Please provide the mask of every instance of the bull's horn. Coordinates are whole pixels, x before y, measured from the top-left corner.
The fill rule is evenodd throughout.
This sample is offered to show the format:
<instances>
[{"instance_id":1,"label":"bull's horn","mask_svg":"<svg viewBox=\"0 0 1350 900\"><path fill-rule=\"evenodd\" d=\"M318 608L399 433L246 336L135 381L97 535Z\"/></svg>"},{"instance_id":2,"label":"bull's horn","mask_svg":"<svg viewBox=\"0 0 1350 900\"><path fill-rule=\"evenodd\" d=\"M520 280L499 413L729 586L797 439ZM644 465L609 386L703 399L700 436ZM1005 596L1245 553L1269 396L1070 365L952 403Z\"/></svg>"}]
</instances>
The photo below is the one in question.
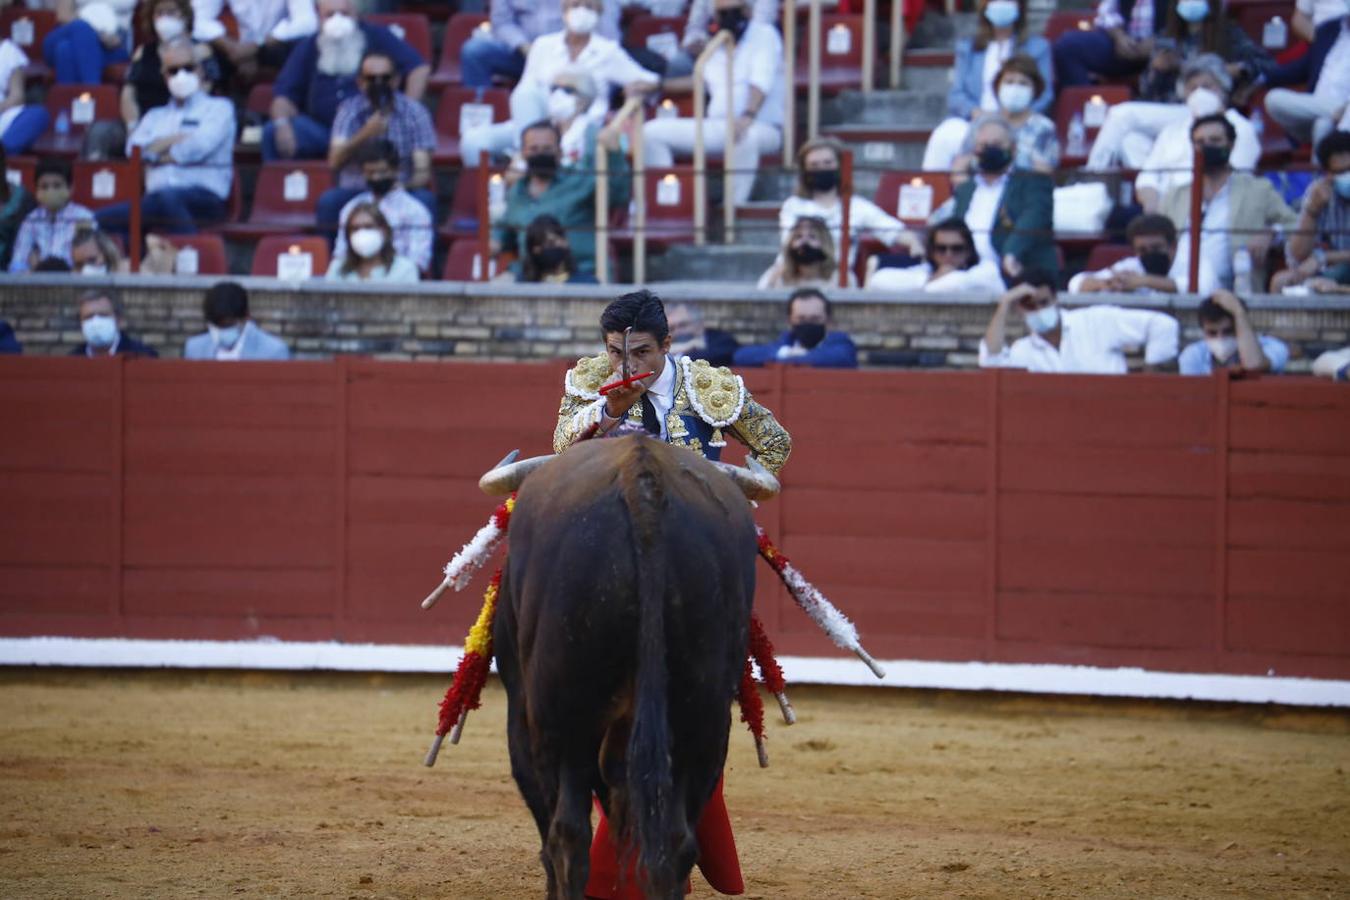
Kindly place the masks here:
<instances>
[{"instance_id":1,"label":"bull's horn","mask_svg":"<svg viewBox=\"0 0 1350 900\"><path fill-rule=\"evenodd\" d=\"M730 477L750 500L767 500L777 496L781 489L778 479L751 456L747 461L747 468L720 462L714 463Z\"/></svg>"},{"instance_id":2,"label":"bull's horn","mask_svg":"<svg viewBox=\"0 0 1350 900\"><path fill-rule=\"evenodd\" d=\"M480 478L479 487L485 493L491 495L505 495L516 491L529 473L555 457L551 456L542 456L516 461L519 451L517 450L508 455L503 461Z\"/></svg>"}]
</instances>

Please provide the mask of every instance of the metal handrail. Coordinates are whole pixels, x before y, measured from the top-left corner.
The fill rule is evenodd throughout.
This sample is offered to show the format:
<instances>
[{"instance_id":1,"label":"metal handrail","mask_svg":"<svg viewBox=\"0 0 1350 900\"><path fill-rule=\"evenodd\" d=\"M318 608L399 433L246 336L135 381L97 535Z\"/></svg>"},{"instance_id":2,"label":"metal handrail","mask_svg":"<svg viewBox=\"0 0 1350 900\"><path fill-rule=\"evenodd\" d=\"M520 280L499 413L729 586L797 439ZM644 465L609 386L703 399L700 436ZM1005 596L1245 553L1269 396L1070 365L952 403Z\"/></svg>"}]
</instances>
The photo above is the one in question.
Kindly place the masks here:
<instances>
[{"instance_id":1,"label":"metal handrail","mask_svg":"<svg viewBox=\"0 0 1350 900\"><path fill-rule=\"evenodd\" d=\"M905 40L902 10L902 0L893 0L891 7L891 14L890 27L891 31L889 52L890 56L890 86L893 90L901 88L901 74ZM951 16L955 10L953 0L947 0L947 15Z\"/></svg>"},{"instance_id":2,"label":"metal handrail","mask_svg":"<svg viewBox=\"0 0 1350 900\"><path fill-rule=\"evenodd\" d=\"M1188 284L1188 292L1198 293L1202 217L1203 219L1203 156L1199 145L1193 146L1192 177L1189 200L1190 218Z\"/></svg>"},{"instance_id":3,"label":"metal handrail","mask_svg":"<svg viewBox=\"0 0 1350 900\"><path fill-rule=\"evenodd\" d=\"M633 282L640 284L645 281L645 168L642 163L643 156L642 131L644 100L639 97L631 97L605 127L600 131L618 132L631 117L636 117L637 126L633 129L632 152L635 165L633 173L634 219L634 265ZM602 284L609 283L608 262L609 189L608 172L608 151L601 145L598 133L594 157L595 163L595 263L597 280Z\"/></svg>"},{"instance_id":4,"label":"metal handrail","mask_svg":"<svg viewBox=\"0 0 1350 900\"><path fill-rule=\"evenodd\" d=\"M839 287L844 288L849 287L849 275L852 270L850 256L852 247L850 235L851 225L851 201L853 197L853 156L851 151L845 149L840 156L840 181L839 192L841 207L841 220L840 243L837 249L837 257L839 261Z\"/></svg>"},{"instance_id":5,"label":"metal handrail","mask_svg":"<svg viewBox=\"0 0 1350 900\"><path fill-rule=\"evenodd\" d=\"M864 0L863 7L863 17L861 71L861 90L864 95L872 93L875 79L875 43L876 39L875 26L876 0ZM893 5L899 4L903 0L894 0Z\"/></svg>"},{"instance_id":6,"label":"metal handrail","mask_svg":"<svg viewBox=\"0 0 1350 900\"><path fill-rule=\"evenodd\" d=\"M807 32L808 58L807 140L814 140L819 134L820 108L821 33L822 24L820 0L810 0ZM791 6L793 0L785 0Z\"/></svg>"},{"instance_id":7,"label":"metal handrail","mask_svg":"<svg viewBox=\"0 0 1350 900\"><path fill-rule=\"evenodd\" d=\"M796 9L795 0L782 0L782 21L781 26L784 51L785 104L783 123L783 146L785 151L782 155L785 170L795 169L795 158L796 102L795 74L796 68Z\"/></svg>"},{"instance_id":8,"label":"metal handrail","mask_svg":"<svg viewBox=\"0 0 1350 900\"><path fill-rule=\"evenodd\" d=\"M734 204L731 188L731 162L734 146L734 127L735 117L733 95L734 38L730 31L720 30L709 41L695 63L693 72L694 130L694 230L695 244L701 246L706 243L706 151L703 128L706 107L705 86L705 71L709 58L720 47L731 45L727 50L726 139L724 145L724 205L728 210L728 222L734 214Z\"/></svg>"}]
</instances>

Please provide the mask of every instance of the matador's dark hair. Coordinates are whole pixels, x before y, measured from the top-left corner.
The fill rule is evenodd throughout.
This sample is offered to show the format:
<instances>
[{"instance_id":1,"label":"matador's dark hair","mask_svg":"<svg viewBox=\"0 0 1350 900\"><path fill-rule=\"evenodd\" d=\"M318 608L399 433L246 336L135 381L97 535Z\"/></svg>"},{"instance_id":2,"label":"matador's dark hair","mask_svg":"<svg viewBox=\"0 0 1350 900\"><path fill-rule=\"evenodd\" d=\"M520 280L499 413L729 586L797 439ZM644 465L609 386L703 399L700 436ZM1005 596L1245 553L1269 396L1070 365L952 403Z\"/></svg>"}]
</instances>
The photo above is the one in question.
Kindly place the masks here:
<instances>
[{"instance_id":1,"label":"matador's dark hair","mask_svg":"<svg viewBox=\"0 0 1350 900\"><path fill-rule=\"evenodd\" d=\"M659 342L663 342L670 332L663 304L659 297L648 289L642 289L621 296L609 304L601 314L600 323L604 333L621 332L630 327L636 332L650 333Z\"/></svg>"}]
</instances>

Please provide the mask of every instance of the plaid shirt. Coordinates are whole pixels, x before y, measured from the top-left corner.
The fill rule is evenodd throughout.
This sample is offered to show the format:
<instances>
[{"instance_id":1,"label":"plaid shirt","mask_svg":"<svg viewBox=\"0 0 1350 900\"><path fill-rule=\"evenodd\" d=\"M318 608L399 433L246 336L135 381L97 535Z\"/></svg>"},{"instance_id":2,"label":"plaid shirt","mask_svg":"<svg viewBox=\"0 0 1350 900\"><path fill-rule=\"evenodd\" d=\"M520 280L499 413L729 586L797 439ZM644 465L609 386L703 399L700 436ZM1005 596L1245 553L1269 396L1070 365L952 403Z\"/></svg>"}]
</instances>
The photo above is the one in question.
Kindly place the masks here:
<instances>
[{"instance_id":1,"label":"plaid shirt","mask_svg":"<svg viewBox=\"0 0 1350 900\"><path fill-rule=\"evenodd\" d=\"M1152 0L1137 0L1132 9L1128 25L1120 14L1118 0L1101 0L1097 8L1097 13L1094 23L1097 27L1106 30L1123 27L1127 35L1136 39L1145 39L1155 35L1154 8Z\"/></svg>"},{"instance_id":2,"label":"plaid shirt","mask_svg":"<svg viewBox=\"0 0 1350 900\"><path fill-rule=\"evenodd\" d=\"M1318 219L1317 225L1318 239L1327 249L1336 251L1350 250L1350 200L1343 199L1336 194L1323 210Z\"/></svg>"},{"instance_id":3,"label":"plaid shirt","mask_svg":"<svg viewBox=\"0 0 1350 900\"><path fill-rule=\"evenodd\" d=\"M400 161L400 180L406 183L412 174L412 155L415 150L435 151L436 139L431 117L425 106L396 91L394 95L394 108L384 136L391 141L398 150ZM345 99L338 107L332 129L332 140L350 141L375 111L365 93L359 93ZM353 162L344 167L339 177L339 187L358 188L365 184L359 165Z\"/></svg>"},{"instance_id":4,"label":"plaid shirt","mask_svg":"<svg viewBox=\"0 0 1350 900\"><path fill-rule=\"evenodd\" d=\"M39 260L48 257L57 257L71 263L71 247L77 227L82 224L87 227L96 228L93 215L89 209L70 201L54 215L41 205L34 209L24 218L17 235L9 269L10 273L21 273L30 271L29 260L31 252L36 248Z\"/></svg>"}]
</instances>

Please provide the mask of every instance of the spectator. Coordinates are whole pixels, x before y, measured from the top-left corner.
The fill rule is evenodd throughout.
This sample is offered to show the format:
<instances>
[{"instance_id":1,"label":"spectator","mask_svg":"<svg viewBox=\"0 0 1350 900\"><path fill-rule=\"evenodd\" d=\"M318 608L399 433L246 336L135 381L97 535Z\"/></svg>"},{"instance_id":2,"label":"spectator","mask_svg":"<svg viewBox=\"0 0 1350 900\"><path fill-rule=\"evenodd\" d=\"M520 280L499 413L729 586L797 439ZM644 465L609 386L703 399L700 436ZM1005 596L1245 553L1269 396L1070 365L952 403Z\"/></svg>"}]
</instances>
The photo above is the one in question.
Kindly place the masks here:
<instances>
[{"instance_id":1,"label":"spectator","mask_svg":"<svg viewBox=\"0 0 1350 900\"><path fill-rule=\"evenodd\" d=\"M1310 92L1290 90L1286 88L1274 88L1265 95L1265 107L1270 116L1298 141L1317 144L1337 127L1338 121L1342 121L1342 127L1350 128L1350 117L1347 113L1347 106L1350 102L1350 15L1341 17L1339 30L1318 71L1308 82L1313 85Z\"/></svg>"},{"instance_id":2,"label":"spectator","mask_svg":"<svg viewBox=\"0 0 1350 900\"><path fill-rule=\"evenodd\" d=\"M1160 29L1148 66L1139 79L1138 94L1142 100L1167 101L1175 94L1178 75L1184 62L1205 54L1217 54L1226 64L1226 70L1234 84L1234 95L1242 94L1274 68L1274 61L1264 49L1252 41L1235 19L1224 10L1225 0L1184 0L1175 5L1169 14L1165 28Z\"/></svg>"},{"instance_id":3,"label":"spectator","mask_svg":"<svg viewBox=\"0 0 1350 900\"><path fill-rule=\"evenodd\" d=\"M1312 43L1316 41L1317 31L1328 22L1350 13L1350 4L1345 0L1297 0L1294 14L1290 22L1290 30L1296 38Z\"/></svg>"},{"instance_id":4,"label":"spectator","mask_svg":"<svg viewBox=\"0 0 1350 900\"><path fill-rule=\"evenodd\" d=\"M195 234L199 225L223 222L233 177L233 155L235 135L234 106L228 99L210 96L203 88L201 64L192 42L182 37L161 47L162 70L172 95L170 103L146 112L127 140L128 151L138 146L147 164L145 178L146 193L141 201L143 227L163 234ZM97 215L101 228L125 235L129 227L130 204L119 203L101 209Z\"/></svg>"},{"instance_id":5,"label":"spectator","mask_svg":"<svg viewBox=\"0 0 1350 900\"><path fill-rule=\"evenodd\" d=\"M1182 261L1177 252L1177 231L1172 221L1161 214L1143 214L1132 220L1125 231L1133 253L1104 269L1090 273L1082 272L1069 279L1069 293L1115 292L1122 293L1189 293L1189 271L1180 265ZM1209 260L1201 256L1196 294L1210 295L1217 287L1215 274Z\"/></svg>"},{"instance_id":6,"label":"spectator","mask_svg":"<svg viewBox=\"0 0 1350 900\"><path fill-rule=\"evenodd\" d=\"M1012 170L1013 131L1002 119L990 118L980 124L975 135L976 176L956 187L951 199L933 217L939 220L949 217L961 218L972 231L979 259L993 261L1005 276L1016 277L1024 267L1055 273L1058 261L1053 240L1053 185L1048 175Z\"/></svg>"},{"instance_id":7,"label":"spectator","mask_svg":"<svg viewBox=\"0 0 1350 900\"><path fill-rule=\"evenodd\" d=\"M482 152L497 153L512 148L524 125L546 118L553 120L565 136L569 127L581 117L598 125L603 123L613 90L624 87L631 96L644 95L657 87L659 77L637 63L616 41L593 33L598 23L602 0L562 0L565 28L539 36L531 45L523 73L510 98L511 121L472 128L464 138L462 153L466 165L477 166ZM593 79L589 87L590 101L583 108L575 95L565 96L576 84L575 78L558 80L565 70L588 72Z\"/></svg>"},{"instance_id":8,"label":"spectator","mask_svg":"<svg viewBox=\"0 0 1350 900\"><path fill-rule=\"evenodd\" d=\"M725 149L727 108L735 114L733 170L733 200L738 206L749 200L761 154L779 151L783 143L781 130L784 102L783 49L778 31L769 25L749 19L749 4L743 0L712 0L720 29L734 35L732 97L726 96L726 79L713 74L704 83L710 97L704 122L704 145L710 157L721 156ZM655 118L643 125L644 161L648 167L665 168L673 165L675 153L690 154L694 147L695 120L691 118ZM708 60L708 73L726 72L726 50L720 47ZM667 79L665 86L668 91L692 89L692 79Z\"/></svg>"},{"instance_id":9,"label":"spectator","mask_svg":"<svg viewBox=\"0 0 1350 900\"><path fill-rule=\"evenodd\" d=\"M781 239L785 244L796 223L807 217L820 219L828 225L833 246L840 246L843 205L840 198L840 176L843 145L834 138L815 138L803 144L797 154L798 175L795 195L785 200L779 214ZM902 243L915 253L921 252L922 243L899 219L892 217L871 201L856 194L851 194L849 208L849 264L856 260L858 240L866 234L889 246Z\"/></svg>"},{"instance_id":10,"label":"spectator","mask_svg":"<svg viewBox=\"0 0 1350 900\"><path fill-rule=\"evenodd\" d=\"M86 292L80 296L78 311L81 328L85 341L72 349L70 355L90 357L122 355L137 357L157 358L158 354L154 349L142 343L125 331L126 325L122 303L119 295L109 287Z\"/></svg>"},{"instance_id":11,"label":"spectator","mask_svg":"<svg viewBox=\"0 0 1350 900\"><path fill-rule=\"evenodd\" d=\"M0 143L7 154L22 155L46 129L51 118L43 105L26 103L26 69L30 61L21 48L11 39L5 38L0 44L0 90L4 91L0 106Z\"/></svg>"},{"instance_id":12,"label":"spectator","mask_svg":"<svg viewBox=\"0 0 1350 900\"><path fill-rule=\"evenodd\" d=\"M694 0L689 5L684 33L678 51L668 60L665 75L668 79L691 75L697 57L705 47L709 37L709 27L715 19L712 0ZM753 0L752 21L776 28L780 26L778 0Z\"/></svg>"},{"instance_id":13,"label":"spectator","mask_svg":"<svg viewBox=\"0 0 1350 900\"><path fill-rule=\"evenodd\" d=\"M857 368L856 346L845 332L830 329L832 308L829 299L818 288L802 287L793 292L787 302L788 328L775 343L739 347L732 357L736 366L753 367L773 363L821 368Z\"/></svg>"},{"instance_id":14,"label":"spectator","mask_svg":"<svg viewBox=\"0 0 1350 900\"><path fill-rule=\"evenodd\" d=\"M284 65L292 49L303 39L315 35L319 24L314 0L192 0L195 23L189 21L190 33L195 41L207 44L247 82L255 79L259 65L278 69ZM220 17L227 5L236 22L239 36L238 40L229 37Z\"/></svg>"},{"instance_id":15,"label":"spectator","mask_svg":"<svg viewBox=\"0 0 1350 900\"><path fill-rule=\"evenodd\" d=\"M35 199L22 185L10 182L7 177L0 177L0 271L9 271L12 254L18 232L22 223L35 206ZM0 174L7 172L7 157L3 144L0 142Z\"/></svg>"},{"instance_id":16,"label":"spectator","mask_svg":"<svg viewBox=\"0 0 1350 900\"><path fill-rule=\"evenodd\" d=\"M553 123L561 135L559 165L563 168L575 168L593 147L596 135L604 116L593 118L589 113L597 94L596 82L583 68L565 67L554 75L549 96L547 120ZM519 151L519 129L504 144L494 130L502 128L515 129L515 123L510 121L471 130L460 147L466 166L476 166L482 152L480 148L494 141L493 146L516 148L505 176L507 183L512 184L526 173L527 167L523 156Z\"/></svg>"},{"instance_id":17,"label":"spectator","mask_svg":"<svg viewBox=\"0 0 1350 900\"><path fill-rule=\"evenodd\" d=\"M129 271L129 265L114 240L104 232L91 229L79 229L73 239L71 249L72 270L78 274L94 276L125 273Z\"/></svg>"},{"instance_id":18,"label":"spectator","mask_svg":"<svg viewBox=\"0 0 1350 900\"><path fill-rule=\"evenodd\" d=\"M269 122L264 128L262 146L263 159L321 158L328 153L331 129L340 103L357 92L356 76L367 51L379 51L394 61L404 86L403 92L410 101L422 101L430 69L420 55L386 27L357 20L353 0L318 0L320 33L302 39L290 53L275 82Z\"/></svg>"},{"instance_id":19,"label":"spectator","mask_svg":"<svg viewBox=\"0 0 1350 900\"><path fill-rule=\"evenodd\" d=\"M1177 358L1179 325L1173 317L1157 312L1103 305L1061 311L1058 305L1053 278L1049 273L1030 269L997 302L996 309L979 347L979 366L1017 368L1035 372L1075 374L1125 374L1127 369L1126 350L1143 345L1146 367L1157 370L1173 362ZM1030 333L1006 346L1006 322L1010 307L1017 306Z\"/></svg>"},{"instance_id":20,"label":"spectator","mask_svg":"<svg viewBox=\"0 0 1350 900\"><path fill-rule=\"evenodd\" d=\"M354 207L347 217L344 229L348 252L342 258L333 258L327 273L327 279L347 281L380 281L406 283L418 281L418 269L412 261L396 253L390 224L374 203L362 203Z\"/></svg>"},{"instance_id":21,"label":"spectator","mask_svg":"<svg viewBox=\"0 0 1350 900\"><path fill-rule=\"evenodd\" d=\"M1276 275L1271 289L1278 292L1286 286L1300 284L1310 279L1322 277L1343 285L1350 285L1350 131L1336 131L1323 138L1317 146L1317 158L1324 175L1308 187L1302 200L1297 228L1290 236L1287 249L1289 258L1295 266Z\"/></svg>"},{"instance_id":22,"label":"spectator","mask_svg":"<svg viewBox=\"0 0 1350 900\"><path fill-rule=\"evenodd\" d=\"M436 137L430 114L422 103L411 100L398 90L393 58L379 51L368 51L361 62L357 84L361 92L349 97L339 105L333 125L328 162L337 174L338 185L322 193L318 201L316 217L319 226L335 230L342 208L365 189L360 152L366 146L376 141L391 142L397 152L398 177L405 190L422 203L434 218L436 201L431 170L431 156L436 146Z\"/></svg>"},{"instance_id":23,"label":"spectator","mask_svg":"<svg viewBox=\"0 0 1350 900\"><path fill-rule=\"evenodd\" d=\"M803 216L797 220L785 237L779 254L771 266L761 276L757 284L757 289L769 289L812 286L825 287L836 285L839 266L831 231L823 218L812 216ZM850 286L856 286L856 281L851 270L848 275Z\"/></svg>"},{"instance_id":24,"label":"spectator","mask_svg":"<svg viewBox=\"0 0 1350 900\"><path fill-rule=\"evenodd\" d=\"M974 292L1003 293L1004 285L996 263L991 259L981 259L975 247L973 235L965 222L957 217L940 222L929 229L925 249L925 259L917 264L900 267L878 267L868 280L866 287L881 290L934 292ZM884 259L873 257L880 264Z\"/></svg>"},{"instance_id":25,"label":"spectator","mask_svg":"<svg viewBox=\"0 0 1350 900\"><path fill-rule=\"evenodd\" d=\"M682 303L667 306L666 313L672 341L670 354L688 356L694 359L705 359L714 366L731 366L739 343L731 333L705 326L701 308L694 304Z\"/></svg>"},{"instance_id":26,"label":"spectator","mask_svg":"<svg viewBox=\"0 0 1350 900\"><path fill-rule=\"evenodd\" d=\"M9 322L0 319L0 354L6 354L15 355L22 354L23 350L22 346L17 338L13 329Z\"/></svg>"},{"instance_id":27,"label":"spectator","mask_svg":"<svg viewBox=\"0 0 1350 900\"><path fill-rule=\"evenodd\" d=\"M543 35L559 32L564 26L561 0L490 0L491 36L475 33L463 46L460 58L464 83L466 87L484 88L491 87L495 76L512 83L521 77L526 65L526 59L535 41ZM600 18L595 30L600 35L614 42L620 38L619 20L620 12L618 0L604 0Z\"/></svg>"},{"instance_id":28,"label":"spectator","mask_svg":"<svg viewBox=\"0 0 1350 900\"><path fill-rule=\"evenodd\" d=\"M597 283L594 274L577 272L570 248L566 232L558 220L548 215L541 215L531 222L526 231L525 240L526 253L522 263L521 281L529 283Z\"/></svg>"},{"instance_id":29,"label":"spectator","mask_svg":"<svg viewBox=\"0 0 1350 900\"><path fill-rule=\"evenodd\" d=\"M630 200L631 178L626 156L620 151L618 134L609 129L600 130L592 149L577 167L570 169L560 168L560 135L555 125L546 120L525 127L521 142L528 168L527 175L508 189L506 209L496 224L493 252L516 250L518 238L539 215L549 215L559 221L568 232L577 272L595 273L595 199L595 154L602 149L608 153L609 200L611 209L626 209ZM518 275L520 270L518 260L511 270Z\"/></svg>"},{"instance_id":30,"label":"spectator","mask_svg":"<svg viewBox=\"0 0 1350 900\"><path fill-rule=\"evenodd\" d=\"M1054 121L1030 109L1030 100L1044 89L1039 70L1028 56L1016 56L1004 63L995 80L999 111L994 114L982 114L971 124L954 160L933 160L935 169L952 172L953 183L958 184L975 172L974 134L988 117L1001 117L1014 129L1015 143L1013 167L1018 170L1052 173L1059 164L1060 146Z\"/></svg>"},{"instance_id":31,"label":"spectator","mask_svg":"<svg viewBox=\"0 0 1350 900\"><path fill-rule=\"evenodd\" d=\"M54 5L60 25L49 32L44 40L42 49L44 60L54 73L56 84L100 84L104 67L129 60L132 15L137 0L56 0Z\"/></svg>"},{"instance_id":32,"label":"spectator","mask_svg":"<svg viewBox=\"0 0 1350 900\"><path fill-rule=\"evenodd\" d=\"M346 226L352 211L360 204L376 204L392 229L395 253L412 261L424 276L429 272L432 258L433 228L432 218L424 202L403 188L398 179L398 151L389 140L378 139L367 143L362 150L361 164L366 190L348 201L339 214L334 260L338 260L347 255Z\"/></svg>"},{"instance_id":33,"label":"spectator","mask_svg":"<svg viewBox=\"0 0 1350 900\"><path fill-rule=\"evenodd\" d=\"M1140 72L1148 62L1153 50L1156 33L1162 30L1171 3L1167 0L1099 0L1092 30L1072 29L1057 39L1053 48L1056 83L1062 88L1092 84L1095 76L1111 79L1119 79Z\"/></svg>"},{"instance_id":34,"label":"spectator","mask_svg":"<svg viewBox=\"0 0 1350 900\"><path fill-rule=\"evenodd\" d=\"M204 296L203 313L207 323L207 332L190 337L184 344L183 358L191 360L285 360L290 358L290 350L282 339L263 330L250 317L247 290L236 282L225 281L213 285Z\"/></svg>"},{"instance_id":35,"label":"spectator","mask_svg":"<svg viewBox=\"0 0 1350 900\"><path fill-rule=\"evenodd\" d=\"M43 157L35 168L35 180L37 207L27 214L19 228L9 266L10 273L20 273L28 271L44 258L54 257L69 263L71 244L77 228L94 226L94 216L90 210L71 201L71 166L68 161L53 157Z\"/></svg>"},{"instance_id":36,"label":"spectator","mask_svg":"<svg viewBox=\"0 0 1350 900\"><path fill-rule=\"evenodd\" d=\"M1041 36L1026 36L1025 0L982 0L978 30L975 39L959 39L956 44L955 70L947 101L948 118L941 123L930 137L924 154L923 169L931 171L949 171L964 143L968 142L971 123L986 113L999 115L1004 107L999 92L1005 65L1017 57L1027 60L1025 67L1020 63L1016 70L1034 90L1029 100L1023 87L1004 92L1012 106L1021 107L1016 114L1025 120L1032 113L1044 115L1053 101L1051 54L1049 46Z\"/></svg>"},{"instance_id":37,"label":"spectator","mask_svg":"<svg viewBox=\"0 0 1350 900\"><path fill-rule=\"evenodd\" d=\"M1313 375L1321 377L1327 377L1337 381L1345 381L1350 380L1350 346L1324 352L1314 360L1311 369Z\"/></svg>"},{"instance_id":38,"label":"spectator","mask_svg":"<svg viewBox=\"0 0 1350 900\"><path fill-rule=\"evenodd\" d=\"M128 130L134 129L144 111L169 104L172 98L162 67L160 52L161 46L193 33L194 11L190 0L156 0L141 4L139 18L141 32L154 37L136 46L121 94L120 103L122 120ZM219 62L207 44L196 44L193 49L203 67L203 80L209 85L221 83Z\"/></svg>"},{"instance_id":39,"label":"spectator","mask_svg":"<svg viewBox=\"0 0 1350 900\"><path fill-rule=\"evenodd\" d=\"M1257 334L1250 323L1245 305L1235 294L1221 289L1202 302L1196 311L1204 339L1187 345L1179 355L1179 370L1181 375L1209 375L1216 364L1222 368L1253 372L1282 372L1290 354L1286 345L1274 337Z\"/></svg>"},{"instance_id":40,"label":"spectator","mask_svg":"<svg viewBox=\"0 0 1350 900\"><path fill-rule=\"evenodd\" d=\"M1189 61L1182 69L1179 92L1182 103L1132 101L1110 107L1104 124L1092 146L1086 166L1091 171L1110 171L1119 166L1141 170L1135 184L1144 211L1153 212L1170 187L1190 180L1191 150L1188 137L1190 124L1199 117L1221 113L1231 121L1238 134L1234 162L1235 168L1252 169L1260 156L1260 142L1251 123L1230 105L1231 79L1221 58L1213 54L1205 54Z\"/></svg>"},{"instance_id":41,"label":"spectator","mask_svg":"<svg viewBox=\"0 0 1350 900\"><path fill-rule=\"evenodd\" d=\"M33 268L33 273L63 273L68 274L74 272L70 262L60 257L52 256L42 257Z\"/></svg>"},{"instance_id":42,"label":"spectator","mask_svg":"<svg viewBox=\"0 0 1350 900\"><path fill-rule=\"evenodd\" d=\"M1269 180L1243 172L1235 172L1229 162L1236 134L1233 124L1221 114L1199 118L1191 127L1191 141L1202 150L1204 161L1203 186L1204 216L1202 220L1201 252L1207 259L1221 285L1228 288L1234 285L1234 257L1245 249L1249 255L1252 287L1260 291L1266 284L1264 265L1274 226L1291 227L1298 219L1281 198ZM1190 191L1189 184L1171 188L1160 210L1174 222L1179 232L1178 264L1183 272L1189 263Z\"/></svg>"}]
</instances>

